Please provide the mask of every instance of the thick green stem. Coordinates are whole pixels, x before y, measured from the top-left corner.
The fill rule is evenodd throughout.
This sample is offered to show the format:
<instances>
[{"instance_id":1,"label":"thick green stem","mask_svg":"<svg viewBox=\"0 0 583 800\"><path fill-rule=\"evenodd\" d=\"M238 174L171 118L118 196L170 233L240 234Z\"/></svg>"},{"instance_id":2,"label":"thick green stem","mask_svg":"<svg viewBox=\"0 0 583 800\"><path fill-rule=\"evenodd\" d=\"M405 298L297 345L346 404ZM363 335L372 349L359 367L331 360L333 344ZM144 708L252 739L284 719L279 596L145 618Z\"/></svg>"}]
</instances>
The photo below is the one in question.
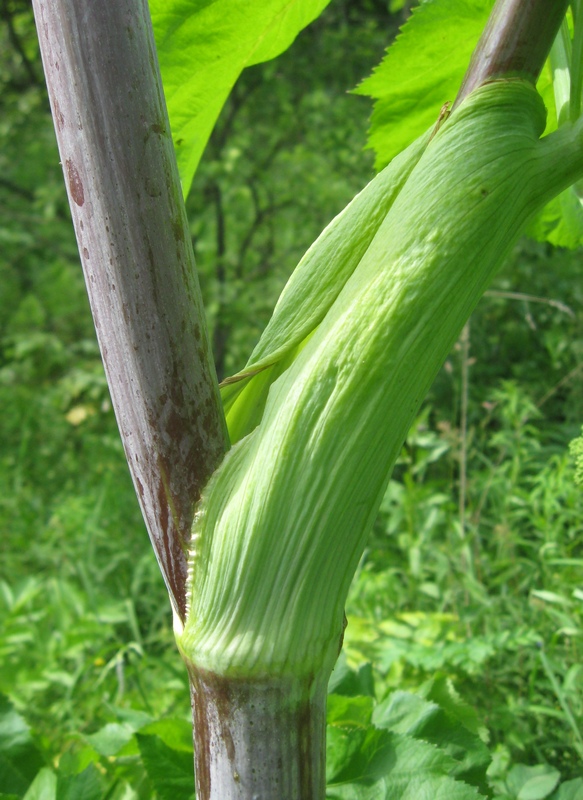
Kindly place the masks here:
<instances>
[{"instance_id":1,"label":"thick green stem","mask_svg":"<svg viewBox=\"0 0 583 800\"><path fill-rule=\"evenodd\" d=\"M146 0L116 0L110 3L81 0L34 0L33 4L65 180L91 306L117 420L140 504L177 615L185 617L186 552L195 500L227 448L227 439L177 169Z\"/></svg>"},{"instance_id":2,"label":"thick green stem","mask_svg":"<svg viewBox=\"0 0 583 800\"><path fill-rule=\"evenodd\" d=\"M497 0L486 27L474 52L463 82L454 104L454 108L473 90L487 81L505 76L521 77L535 84L568 8L569 0Z\"/></svg>"}]
</instances>

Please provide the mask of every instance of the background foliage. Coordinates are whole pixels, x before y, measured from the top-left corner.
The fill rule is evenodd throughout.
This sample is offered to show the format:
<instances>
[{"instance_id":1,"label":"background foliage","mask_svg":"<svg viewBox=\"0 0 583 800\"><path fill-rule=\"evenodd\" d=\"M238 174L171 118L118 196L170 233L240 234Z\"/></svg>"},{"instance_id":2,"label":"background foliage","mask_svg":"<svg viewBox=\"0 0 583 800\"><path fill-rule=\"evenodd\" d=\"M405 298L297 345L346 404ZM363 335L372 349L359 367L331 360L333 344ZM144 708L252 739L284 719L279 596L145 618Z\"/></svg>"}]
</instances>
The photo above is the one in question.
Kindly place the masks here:
<instances>
[{"instance_id":1,"label":"background foliage","mask_svg":"<svg viewBox=\"0 0 583 800\"><path fill-rule=\"evenodd\" d=\"M523 240L478 308L438 378L406 442L350 594L344 652L331 684L328 767L331 797L422 797L420 786L387 771L393 753L412 759L436 780L431 796L537 798L581 800L583 744L583 586L583 500L567 445L579 432L583 414L583 328L581 254ZM0 798L182 798L192 793L192 765L187 678L174 649L168 601L147 538L124 461L93 332L65 198L29 2L0 0L0 588ZM220 377L242 367L291 269L322 228L372 175L373 154L364 150L370 103L347 92L372 70L407 11L403 3L338 0L278 59L245 69L221 115L188 198L188 208Z\"/></svg>"}]
</instances>

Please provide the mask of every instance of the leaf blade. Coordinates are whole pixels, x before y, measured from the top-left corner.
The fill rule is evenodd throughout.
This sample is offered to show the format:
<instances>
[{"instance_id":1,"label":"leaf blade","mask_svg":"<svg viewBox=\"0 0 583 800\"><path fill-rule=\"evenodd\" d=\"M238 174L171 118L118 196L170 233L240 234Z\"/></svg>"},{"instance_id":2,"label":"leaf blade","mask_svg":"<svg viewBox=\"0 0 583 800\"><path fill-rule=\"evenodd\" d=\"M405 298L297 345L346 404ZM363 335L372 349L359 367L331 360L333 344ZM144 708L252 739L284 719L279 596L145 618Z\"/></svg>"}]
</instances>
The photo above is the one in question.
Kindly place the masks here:
<instances>
[{"instance_id":1,"label":"leaf blade","mask_svg":"<svg viewBox=\"0 0 583 800\"><path fill-rule=\"evenodd\" d=\"M150 8L170 120L184 195L187 195L200 158L219 114L235 82L245 67L273 58L289 47L301 30L321 13L330 0L264 0L250 4L237 0L150 0Z\"/></svg>"}]
</instances>

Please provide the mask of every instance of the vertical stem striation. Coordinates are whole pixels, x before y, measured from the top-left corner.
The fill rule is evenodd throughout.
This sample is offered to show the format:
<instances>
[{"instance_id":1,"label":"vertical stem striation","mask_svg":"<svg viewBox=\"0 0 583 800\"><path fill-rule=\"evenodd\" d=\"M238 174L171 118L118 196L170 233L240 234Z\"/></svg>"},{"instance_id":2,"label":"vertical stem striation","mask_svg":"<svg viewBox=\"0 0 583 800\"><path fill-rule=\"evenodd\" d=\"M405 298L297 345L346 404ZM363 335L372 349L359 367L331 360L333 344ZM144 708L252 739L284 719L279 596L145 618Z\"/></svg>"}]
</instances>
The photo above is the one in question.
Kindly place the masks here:
<instances>
[{"instance_id":1,"label":"vertical stem striation","mask_svg":"<svg viewBox=\"0 0 583 800\"><path fill-rule=\"evenodd\" d=\"M123 444L146 523L175 611L184 620L187 565L186 552L194 504L202 487L229 447L210 347L152 33L147 0L117 0L109 4L87 0L33 0L34 11L66 185L93 316Z\"/></svg>"}]
</instances>

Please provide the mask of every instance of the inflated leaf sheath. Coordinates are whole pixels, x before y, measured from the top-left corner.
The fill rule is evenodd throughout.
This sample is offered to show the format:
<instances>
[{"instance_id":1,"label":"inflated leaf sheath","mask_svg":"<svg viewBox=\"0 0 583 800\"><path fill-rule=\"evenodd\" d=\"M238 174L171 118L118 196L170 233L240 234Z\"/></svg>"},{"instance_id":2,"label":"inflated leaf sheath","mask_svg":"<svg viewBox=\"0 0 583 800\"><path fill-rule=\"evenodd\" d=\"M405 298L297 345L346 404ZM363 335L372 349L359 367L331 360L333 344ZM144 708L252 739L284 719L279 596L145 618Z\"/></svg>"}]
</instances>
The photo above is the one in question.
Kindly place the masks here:
<instances>
[{"instance_id":1,"label":"inflated leaf sheath","mask_svg":"<svg viewBox=\"0 0 583 800\"><path fill-rule=\"evenodd\" d=\"M338 650L346 593L394 463L413 417L467 318L528 219L545 202L583 174L583 125L565 128L540 141L546 115L542 101L530 84L517 79L492 82L471 93L434 136L396 197L370 245L307 344L271 388L260 425L230 451L207 487L194 521L188 618L177 640L186 659L201 668L225 675L312 675L333 662Z\"/></svg>"},{"instance_id":2,"label":"inflated leaf sheath","mask_svg":"<svg viewBox=\"0 0 583 800\"><path fill-rule=\"evenodd\" d=\"M430 130L413 143L369 183L327 227L301 260L280 296L272 317L244 369L220 386L231 442L235 443L253 430L261 418L270 386L290 364L325 316L359 263L404 184L423 153L431 135Z\"/></svg>"}]
</instances>

